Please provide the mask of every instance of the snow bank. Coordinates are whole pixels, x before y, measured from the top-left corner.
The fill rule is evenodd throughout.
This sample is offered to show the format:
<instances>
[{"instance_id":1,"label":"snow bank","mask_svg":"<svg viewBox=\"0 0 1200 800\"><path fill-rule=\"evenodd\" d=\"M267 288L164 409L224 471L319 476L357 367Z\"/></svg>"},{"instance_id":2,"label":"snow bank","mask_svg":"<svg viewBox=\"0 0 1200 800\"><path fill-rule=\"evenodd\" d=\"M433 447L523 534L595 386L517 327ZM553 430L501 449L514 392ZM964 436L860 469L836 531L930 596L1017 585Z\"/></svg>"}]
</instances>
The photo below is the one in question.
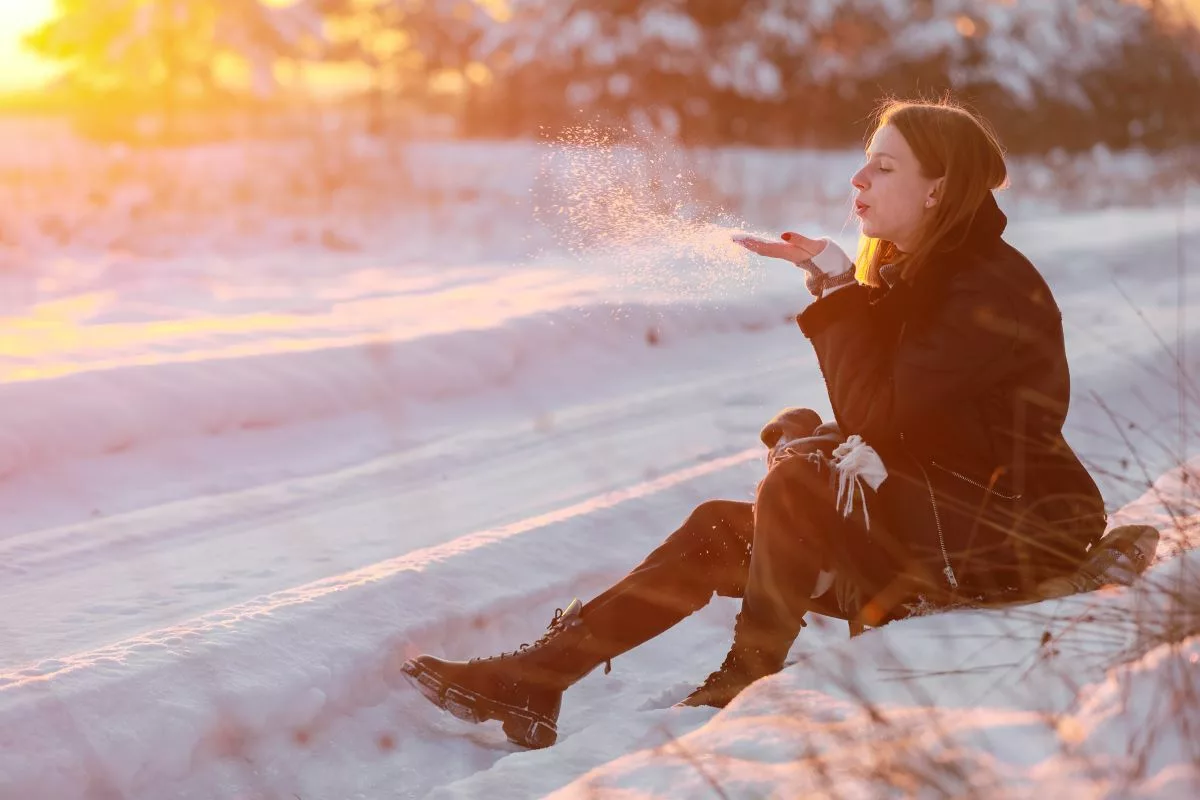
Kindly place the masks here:
<instances>
[{"instance_id":1,"label":"snow bank","mask_svg":"<svg viewBox=\"0 0 1200 800\"><path fill-rule=\"evenodd\" d=\"M1044 793L1075 797L1181 797L1200 786L1200 748L1194 736L1200 713L1200 553L1194 551L1153 568L1142 585L1132 590L1113 590L1001 612L961 612L907 620L825 650L752 687L700 729L597 769L554 797L716 797L718 785L727 798L812 795L851 797L1027 796Z\"/></svg>"},{"instance_id":2,"label":"snow bank","mask_svg":"<svg viewBox=\"0 0 1200 800\"><path fill-rule=\"evenodd\" d=\"M1200 783L1194 729L1199 722L1200 636L1193 636L1178 645L1162 645L1138 659L1115 669L1080 693L1075 712L1049 716L1041 711L982 706L963 708L863 702L805 688L808 682L793 680L798 667L750 691L705 726L668 744L620 759L551 796L556 797L699 797L834 796L847 798L978 796L1152 797L1171 798L1193 796Z\"/></svg>"},{"instance_id":3,"label":"snow bank","mask_svg":"<svg viewBox=\"0 0 1200 800\"><path fill-rule=\"evenodd\" d=\"M1194 734L1200 722L1200 545L1194 463L1160 476L1144 496L1113 513L1109 525L1148 523L1164 532L1156 562L1138 584L998 611L962 611L911 618L811 652L777 675L757 683L702 726L598 768L552 796L557 798L620 797L751 797L807 795L850 797L1030 796L1035 793L1079 797L1192 797L1200 786L1200 747ZM471 796L486 797L487 778L480 776L457 787Z\"/></svg>"},{"instance_id":4,"label":"snow bank","mask_svg":"<svg viewBox=\"0 0 1200 800\"><path fill-rule=\"evenodd\" d=\"M53 379L0 383L0 480L69 459L123 452L149 443L177 437L225 435L239 431L281 427L309 420L366 411L399 421L415 404L433 404L503 386L518 390L534 365L543 374L557 370L565 381L618 359L622 352L669 344L672 340L708 333L764 329L790 323L805 301L794 293L729 302L619 303L602 301L588 306L555 308L480 322L483 317L452 320L463 328L405 338L329 334L298 344L299 353L270 340L247 343L266 351L260 354L234 343L204 359L185 352L163 355L158 363L81 371ZM340 339L348 343L340 346L321 346Z\"/></svg>"}]
</instances>

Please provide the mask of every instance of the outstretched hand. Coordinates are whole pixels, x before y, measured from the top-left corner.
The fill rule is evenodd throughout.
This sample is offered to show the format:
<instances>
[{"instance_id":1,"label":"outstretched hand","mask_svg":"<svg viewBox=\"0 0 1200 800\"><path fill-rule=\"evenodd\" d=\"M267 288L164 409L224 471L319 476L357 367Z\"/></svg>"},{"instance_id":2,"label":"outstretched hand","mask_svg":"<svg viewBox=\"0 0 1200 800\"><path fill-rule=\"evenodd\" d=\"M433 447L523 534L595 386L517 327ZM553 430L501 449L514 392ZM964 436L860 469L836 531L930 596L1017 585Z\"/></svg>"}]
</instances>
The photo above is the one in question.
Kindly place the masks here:
<instances>
[{"instance_id":1,"label":"outstretched hand","mask_svg":"<svg viewBox=\"0 0 1200 800\"><path fill-rule=\"evenodd\" d=\"M778 242L740 234L732 237L734 242L759 255L786 260L805 270L811 276L815 278L821 275L839 275L854 268L853 262L837 244L828 238L813 239L796 233L788 232L782 234Z\"/></svg>"},{"instance_id":2,"label":"outstretched hand","mask_svg":"<svg viewBox=\"0 0 1200 800\"><path fill-rule=\"evenodd\" d=\"M772 241L747 235L734 235L733 241L756 254L788 261L798 266L822 252L827 247L827 241L823 239L812 239L796 233L788 232L781 234L780 241Z\"/></svg>"}]
</instances>

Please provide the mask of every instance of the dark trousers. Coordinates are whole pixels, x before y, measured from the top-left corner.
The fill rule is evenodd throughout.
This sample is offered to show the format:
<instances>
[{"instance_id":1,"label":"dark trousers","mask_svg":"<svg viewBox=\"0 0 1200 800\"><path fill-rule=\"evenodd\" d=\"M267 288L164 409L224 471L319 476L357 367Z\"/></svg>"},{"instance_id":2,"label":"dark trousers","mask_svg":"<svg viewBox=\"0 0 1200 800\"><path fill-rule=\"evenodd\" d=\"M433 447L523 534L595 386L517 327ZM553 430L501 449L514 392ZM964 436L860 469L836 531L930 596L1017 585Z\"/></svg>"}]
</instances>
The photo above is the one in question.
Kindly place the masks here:
<instances>
[{"instance_id":1,"label":"dark trousers","mask_svg":"<svg viewBox=\"0 0 1200 800\"><path fill-rule=\"evenodd\" d=\"M815 599L811 598L820 569L835 571L842 586L853 586L867 609L890 611L911 596L901 578L905 554L890 538L870 506L870 530L863 525L861 509L845 519L837 508L834 473L825 460L798 456L775 465L759 485L754 503L722 500L707 501L696 507L682 525L628 575L585 605L581 613L591 632L613 657L658 635L708 603L714 594L742 599L742 613L778 652L780 661L802 627L805 614L813 612L847 619L850 615L838 605L834 589Z\"/></svg>"}]
</instances>

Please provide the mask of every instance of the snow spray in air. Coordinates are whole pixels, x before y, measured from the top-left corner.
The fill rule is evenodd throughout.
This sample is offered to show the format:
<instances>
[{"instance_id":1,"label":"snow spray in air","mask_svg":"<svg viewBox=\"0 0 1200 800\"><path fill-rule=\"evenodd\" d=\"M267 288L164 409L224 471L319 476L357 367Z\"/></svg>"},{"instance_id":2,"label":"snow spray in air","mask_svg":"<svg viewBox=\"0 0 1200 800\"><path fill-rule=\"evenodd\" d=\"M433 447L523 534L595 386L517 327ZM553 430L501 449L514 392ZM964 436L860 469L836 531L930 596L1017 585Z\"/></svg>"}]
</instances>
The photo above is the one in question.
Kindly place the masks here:
<instances>
[{"instance_id":1,"label":"snow spray in air","mask_svg":"<svg viewBox=\"0 0 1200 800\"><path fill-rule=\"evenodd\" d=\"M619 137L589 126L572 128L550 143L543 158L535 202L535 217L550 228L559 246L593 268L605 270L619 285L643 297L659 295L679 300L692 296L720 296L723 289L746 288L760 277L762 271L750 269L750 253L730 240L732 235L748 232L740 221L722 208L710 176L701 177L703 153L622 129ZM773 240L774 234L756 233Z\"/></svg>"}]
</instances>

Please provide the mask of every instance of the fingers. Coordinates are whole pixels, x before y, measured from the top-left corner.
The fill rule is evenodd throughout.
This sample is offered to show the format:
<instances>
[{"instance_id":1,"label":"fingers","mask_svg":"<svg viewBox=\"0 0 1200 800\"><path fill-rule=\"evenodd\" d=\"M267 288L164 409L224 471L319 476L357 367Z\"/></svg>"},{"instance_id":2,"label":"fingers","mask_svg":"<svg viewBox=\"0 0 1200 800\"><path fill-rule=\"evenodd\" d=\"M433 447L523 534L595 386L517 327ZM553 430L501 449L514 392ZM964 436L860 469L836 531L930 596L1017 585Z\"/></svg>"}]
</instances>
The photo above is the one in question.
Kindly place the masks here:
<instances>
[{"instance_id":1,"label":"fingers","mask_svg":"<svg viewBox=\"0 0 1200 800\"><path fill-rule=\"evenodd\" d=\"M790 243L798 245L813 244L819 241L806 237L801 234L793 232L785 232L781 234L780 238Z\"/></svg>"},{"instance_id":2,"label":"fingers","mask_svg":"<svg viewBox=\"0 0 1200 800\"><path fill-rule=\"evenodd\" d=\"M786 232L780 235L783 240L803 251L806 258L810 258L819 253L825 248L826 244L825 240L821 239L813 239L794 232Z\"/></svg>"},{"instance_id":3,"label":"fingers","mask_svg":"<svg viewBox=\"0 0 1200 800\"><path fill-rule=\"evenodd\" d=\"M782 242L777 243L754 240L738 241L739 244L752 252L759 255L790 260L794 257L795 248L786 243Z\"/></svg>"},{"instance_id":4,"label":"fingers","mask_svg":"<svg viewBox=\"0 0 1200 800\"><path fill-rule=\"evenodd\" d=\"M733 241L754 253L762 256L781 259L805 268L807 261L826 249L826 241L822 239L813 239L794 232L786 232L780 235L780 241L772 241L742 234L731 237Z\"/></svg>"}]
</instances>

